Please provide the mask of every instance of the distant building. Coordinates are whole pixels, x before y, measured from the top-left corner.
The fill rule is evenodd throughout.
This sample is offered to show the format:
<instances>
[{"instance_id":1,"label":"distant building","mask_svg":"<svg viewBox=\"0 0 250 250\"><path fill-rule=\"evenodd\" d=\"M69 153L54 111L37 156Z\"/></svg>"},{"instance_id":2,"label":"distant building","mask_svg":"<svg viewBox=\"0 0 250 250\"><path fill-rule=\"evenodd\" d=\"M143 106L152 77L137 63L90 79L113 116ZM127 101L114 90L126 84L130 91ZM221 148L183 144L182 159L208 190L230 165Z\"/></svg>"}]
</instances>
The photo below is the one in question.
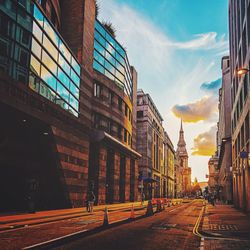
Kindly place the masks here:
<instances>
[{"instance_id":1,"label":"distant building","mask_svg":"<svg viewBox=\"0 0 250 250\"><path fill-rule=\"evenodd\" d=\"M167 184L167 193L162 192L162 197L166 197L173 198L175 195L175 153L173 145L166 131L164 134L164 170L161 172L165 171L163 176L166 176L167 178L166 182ZM165 191L165 183L163 183L163 191Z\"/></svg>"},{"instance_id":2,"label":"distant building","mask_svg":"<svg viewBox=\"0 0 250 250\"><path fill-rule=\"evenodd\" d=\"M218 178L219 194L219 198L223 201L230 203L232 202L232 174L231 170L232 166L232 160L231 137L231 92L230 69L230 65L229 56L224 56L221 61L222 77L222 86L219 91L219 117L217 139L217 149L219 158L218 162L219 180Z\"/></svg>"},{"instance_id":3,"label":"distant building","mask_svg":"<svg viewBox=\"0 0 250 250\"><path fill-rule=\"evenodd\" d=\"M231 92L232 108L231 116L232 136L232 149L233 197L234 205L239 208L250 211L250 170L249 163L247 158L241 158L241 152L243 151L249 154L250 150L250 125L249 127L250 119L250 73L245 70L245 74L238 76L237 71L241 68L249 69L250 51L249 43L250 39L250 12L249 1L241 1L229 0L229 31L230 53Z\"/></svg>"},{"instance_id":4,"label":"distant building","mask_svg":"<svg viewBox=\"0 0 250 250\"><path fill-rule=\"evenodd\" d=\"M181 170L182 180L182 191L184 195L189 194L191 190L191 169L188 165L188 154L186 149L186 145L184 137L184 133L182 123L182 119L181 121L181 125L179 135L179 140L177 146L176 154L179 161L180 166Z\"/></svg>"},{"instance_id":5,"label":"distant building","mask_svg":"<svg viewBox=\"0 0 250 250\"><path fill-rule=\"evenodd\" d=\"M144 190L146 198L157 197L161 197L161 174L164 174L163 167L163 148L164 130L162 124L163 119L155 105L149 94L145 94L142 90L138 90L137 93L137 148L138 152L143 156L139 161L139 170L144 180Z\"/></svg>"},{"instance_id":6,"label":"distant building","mask_svg":"<svg viewBox=\"0 0 250 250\"><path fill-rule=\"evenodd\" d=\"M218 157L217 155L213 155L209 160L208 163L209 177L208 184L209 192L213 193L217 193L215 192L219 191L218 189L218 180L219 176L218 167Z\"/></svg>"}]
</instances>

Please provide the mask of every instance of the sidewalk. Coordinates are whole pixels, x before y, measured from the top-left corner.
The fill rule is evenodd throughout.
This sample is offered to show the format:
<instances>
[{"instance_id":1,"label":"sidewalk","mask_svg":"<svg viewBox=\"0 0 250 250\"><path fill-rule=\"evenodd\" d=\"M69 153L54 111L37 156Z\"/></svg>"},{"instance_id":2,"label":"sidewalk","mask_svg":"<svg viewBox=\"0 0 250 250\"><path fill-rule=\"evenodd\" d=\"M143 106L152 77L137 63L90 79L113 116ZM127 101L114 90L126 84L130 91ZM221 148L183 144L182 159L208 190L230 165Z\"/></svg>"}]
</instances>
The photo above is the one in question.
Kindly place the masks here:
<instances>
[{"instance_id":1,"label":"sidewalk","mask_svg":"<svg viewBox=\"0 0 250 250\"><path fill-rule=\"evenodd\" d=\"M240 249L238 250L250 249L250 216L240 211L235 209L232 205L216 205L213 207L212 205L208 204L205 209L203 222L202 227L202 234L206 236L204 240L204 245L203 249L207 250L222 249Z\"/></svg>"},{"instance_id":2,"label":"sidewalk","mask_svg":"<svg viewBox=\"0 0 250 250\"><path fill-rule=\"evenodd\" d=\"M81 216L88 215L90 214L86 211L86 207L82 207L78 208L63 209L55 210L41 211L34 213L27 213L7 215L0 216L0 231L9 229L18 228L26 225L27 224L32 225L39 224L67 219L75 218ZM141 202L131 202L129 203L123 203L106 205L102 205L94 206L94 212L98 212L102 211L107 207L110 212L115 211L122 209L130 209L133 203L135 209L141 208ZM148 202L144 202L144 206L146 206Z\"/></svg>"}]
</instances>

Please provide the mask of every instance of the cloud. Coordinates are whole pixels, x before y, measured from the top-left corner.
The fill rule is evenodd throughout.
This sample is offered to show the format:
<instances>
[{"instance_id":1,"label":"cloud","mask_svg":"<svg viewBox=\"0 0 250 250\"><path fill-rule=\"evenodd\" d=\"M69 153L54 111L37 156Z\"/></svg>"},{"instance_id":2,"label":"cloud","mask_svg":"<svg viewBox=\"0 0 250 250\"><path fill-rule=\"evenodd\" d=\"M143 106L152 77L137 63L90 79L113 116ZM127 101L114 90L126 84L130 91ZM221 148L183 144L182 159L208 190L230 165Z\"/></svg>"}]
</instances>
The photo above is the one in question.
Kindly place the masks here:
<instances>
[{"instance_id":1,"label":"cloud","mask_svg":"<svg viewBox=\"0 0 250 250\"><path fill-rule=\"evenodd\" d=\"M178 49L185 49L196 50L200 49L204 50L217 49L223 49L224 52L228 47L228 42L229 41L225 40L225 35L222 35L222 36L218 38L218 34L215 32L209 32L207 33L206 33L194 35L195 39L189 40L191 41L181 42L173 42L169 44L169 45L174 47Z\"/></svg>"},{"instance_id":2,"label":"cloud","mask_svg":"<svg viewBox=\"0 0 250 250\"><path fill-rule=\"evenodd\" d=\"M194 146L192 149L192 155L209 156L213 155L215 152L216 148L215 137L217 129L217 126L215 125L211 127L209 131L199 134L198 136L194 138Z\"/></svg>"},{"instance_id":3,"label":"cloud","mask_svg":"<svg viewBox=\"0 0 250 250\"><path fill-rule=\"evenodd\" d=\"M214 117L217 113L218 111L217 104L218 106L216 97L212 96L207 97L207 95L199 100L193 103L189 103L184 105L178 105L180 104L175 105L172 109L172 111L176 117L182 118L184 122L188 122L195 123L199 121L202 121L214 119Z\"/></svg>"},{"instance_id":4,"label":"cloud","mask_svg":"<svg viewBox=\"0 0 250 250\"><path fill-rule=\"evenodd\" d=\"M214 81L208 82L204 82L206 83L201 84L200 89L205 91L215 93L213 94L218 94L218 90L221 86L221 83L222 79L220 78Z\"/></svg>"}]
</instances>

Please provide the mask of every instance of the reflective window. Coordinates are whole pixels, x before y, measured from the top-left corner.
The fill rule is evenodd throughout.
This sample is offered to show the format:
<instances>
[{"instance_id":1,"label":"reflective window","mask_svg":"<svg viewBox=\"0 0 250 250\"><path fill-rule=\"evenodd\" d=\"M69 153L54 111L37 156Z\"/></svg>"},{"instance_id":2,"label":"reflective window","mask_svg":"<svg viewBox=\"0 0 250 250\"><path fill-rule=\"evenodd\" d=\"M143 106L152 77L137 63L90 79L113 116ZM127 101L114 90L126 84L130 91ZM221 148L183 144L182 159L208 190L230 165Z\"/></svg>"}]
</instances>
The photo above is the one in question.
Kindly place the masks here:
<instances>
[{"instance_id":1,"label":"reflective window","mask_svg":"<svg viewBox=\"0 0 250 250\"><path fill-rule=\"evenodd\" d=\"M54 45L53 45L47 37L47 36L44 35L43 38L43 44L44 46L52 57L57 61L58 57L58 52Z\"/></svg>"},{"instance_id":2,"label":"reflective window","mask_svg":"<svg viewBox=\"0 0 250 250\"><path fill-rule=\"evenodd\" d=\"M57 74L57 65L54 61L45 51L44 49L42 52L42 61L45 66L56 76Z\"/></svg>"},{"instance_id":3,"label":"reflective window","mask_svg":"<svg viewBox=\"0 0 250 250\"><path fill-rule=\"evenodd\" d=\"M43 66L42 65L41 72L41 77L52 89L56 90L56 78Z\"/></svg>"},{"instance_id":4,"label":"reflective window","mask_svg":"<svg viewBox=\"0 0 250 250\"><path fill-rule=\"evenodd\" d=\"M70 82L68 76L64 73L62 69L58 68L58 79L68 88L69 88L69 84Z\"/></svg>"},{"instance_id":5,"label":"reflective window","mask_svg":"<svg viewBox=\"0 0 250 250\"><path fill-rule=\"evenodd\" d=\"M69 76L70 73L70 67L66 60L65 60L61 54L59 56L59 64Z\"/></svg>"},{"instance_id":6,"label":"reflective window","mask_svg":"<svg viewBox=\"0 0 250 250\"><path fill-rule=\"evenodd\" d=\"M41 65L39 61L33 56L31 56L30 67L31 70L34 74L35 72L35 75L39 76L40 74L40 67Z\"/></svg>"},{"instance_id":7,"label":"reflective window","mask_svg":"<svg viewBox=\"0 0 250 250\"><path fill-rule=\"evenodd\" d=\"M54 43L57 47L59 43L59 38L55 31L52 27L47 19L44 19L44 29L47 34Z\"/></svg>"},{"instance_id":8,"label":"reflective window","mask_svg":"<svg viewBox=\"0 0 250 250\"><path fill-rule=\"evenodd\" d=\"M114 81L117 86L125 91L131 100L132 98L132 78L128 61L127 56L125 51L113 37L108 33L97 19L95 23L94 48L94 57L93 68L101 73L106 75L109 78ZM125 80L125 75L128 80Z\"/></svg>"},{"instance_id":9,"label":"reflective window","mask_svg":"<svg viewBox=\"0 0 250 250\"><path fill-rule=\"evenodd\" d=\"M42 31L38 25L37 25L35 21L33 21L33 34L37 39L39 42L42 42Z\"/></svg>"},{"instance_id":10,"label":"reflective window","mask_svg":"<svg viewBox=\"0 0 250 250\"><path fill-rule=\"evenodd\" d=\"M79 114L79 92L81 67L80 65L54 27L43 14L36 2L31 0L20 0L16 1L8 0L1 0L0 5L0 68L19 81L29 85L31 89L65 109L76 116Z\"/></svg>"}]
</instances>

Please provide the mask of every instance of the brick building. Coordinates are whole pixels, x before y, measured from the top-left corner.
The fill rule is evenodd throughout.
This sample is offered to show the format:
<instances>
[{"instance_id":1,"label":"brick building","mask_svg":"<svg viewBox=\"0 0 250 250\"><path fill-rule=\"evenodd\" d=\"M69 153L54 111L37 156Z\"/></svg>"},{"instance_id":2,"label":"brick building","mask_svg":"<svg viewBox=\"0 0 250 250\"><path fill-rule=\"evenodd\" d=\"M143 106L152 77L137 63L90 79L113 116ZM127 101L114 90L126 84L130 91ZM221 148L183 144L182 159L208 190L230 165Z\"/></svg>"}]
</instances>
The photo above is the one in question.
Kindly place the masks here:
<instances>
[{"instance_id":1,"label":"brick building","mask_svg":"<svg viewBox=\"0 0 250 250\"><path fill-rule=\"evenodd\" d=\"M82 206L89 188L94 189L98 203L127 201L137 199L137 185L138 169L137 158L141 156L135 151L136 119L135 113L137 78L135 69L129 65L127 54L124 49L96 18L95 12L96 8L95 0L18 0L5 0L0 2L0 108L2 118L0 140L0 164L1 168L0 187L2 200L1 211L20 210L26 209L27 196L35 201L37 209L49 209Z\"/></svg>"}]
</instances>

